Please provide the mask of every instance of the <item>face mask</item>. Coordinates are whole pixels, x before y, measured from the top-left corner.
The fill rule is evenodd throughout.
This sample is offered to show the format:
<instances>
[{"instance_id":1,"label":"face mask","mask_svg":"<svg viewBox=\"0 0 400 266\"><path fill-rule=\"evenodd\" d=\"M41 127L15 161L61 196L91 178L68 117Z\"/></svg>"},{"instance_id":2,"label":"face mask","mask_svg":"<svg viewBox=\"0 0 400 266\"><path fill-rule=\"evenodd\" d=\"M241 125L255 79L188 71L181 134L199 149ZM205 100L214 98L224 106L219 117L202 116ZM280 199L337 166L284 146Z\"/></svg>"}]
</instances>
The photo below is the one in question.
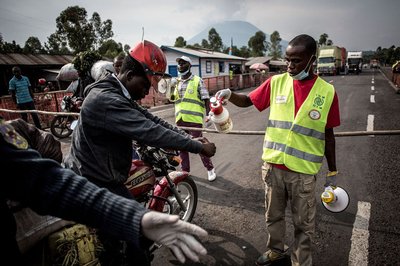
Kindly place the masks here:
<instances>
[{"instance_id":1,"label":"face mask","mask_svg":"<svg viewBox=\"0 0 400 266\"><path fill-rule=\"evenodd\" d=\"M290 76L295 80L303 80L309 76L309 72L310 68L309 65L313 56L309 59L309 60L305 68L306 69L304 69L297 74L293 76Z\"/></svg>"},{"instance_id":2,"label":"face mask","mask_svg":"<svg viewBox=\"0 0 400 266\"><path fill-rule=\"evenodd\" d=\"M178 70L179 73L178 74L179 76L183 76L187 74L187 72L188 74L190 69L187 70L183 72L179 72Z\"/></svg>"}]
</instances>

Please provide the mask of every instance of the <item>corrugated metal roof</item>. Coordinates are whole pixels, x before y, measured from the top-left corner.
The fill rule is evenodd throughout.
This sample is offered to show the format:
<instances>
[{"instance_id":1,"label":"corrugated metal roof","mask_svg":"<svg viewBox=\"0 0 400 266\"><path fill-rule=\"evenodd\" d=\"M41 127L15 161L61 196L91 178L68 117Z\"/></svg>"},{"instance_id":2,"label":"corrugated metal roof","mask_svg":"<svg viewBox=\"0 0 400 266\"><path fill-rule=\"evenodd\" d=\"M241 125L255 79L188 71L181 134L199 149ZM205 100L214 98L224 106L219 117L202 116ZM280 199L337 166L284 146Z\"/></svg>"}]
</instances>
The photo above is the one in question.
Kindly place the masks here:
<instances>
[{"instance_id":1,"label":"corrugated metal roof","mask_svg":"<svg viewBox=\"0 0 400 266\"><path fill-rule=\"evenodd\" d=\"M262 57L254 57L249 60L245 65L248 66L250 66L256 63L262 63L268 65L268 61L270 61L272 57L268 56L264 56Z\"/></svg>"},{"instance_id":2,"label":"corrugated metal roof","mask_svg":"<svg viewBox=\"0 0 400 266\"><path fill-rule=\"evenodd\" d=\"M199 50L184 48L169 46L161 46L162 51L163 50L171 50L188 55L197 56L195 57L204 58L214 58L218 59L237 60L245 61L248 59L240 57L212 51L204 50Z\"/></svg>"},{"instance_id":3,"label":"corrugated metal roof","mask_svg":"<svg viewBox=\"0 0 400 266\"><path fill-rule=\"evenodd\" d=\"M5 54L1 53L0 56L0 65L22 65L29 66L33 65L37 66L44 65L42 66L50 65L54 65L61 66L68 63L71 63L74 57L71 55L58 55L36 54L29 54L9 53Z\"/></svg>"}]
</instances>

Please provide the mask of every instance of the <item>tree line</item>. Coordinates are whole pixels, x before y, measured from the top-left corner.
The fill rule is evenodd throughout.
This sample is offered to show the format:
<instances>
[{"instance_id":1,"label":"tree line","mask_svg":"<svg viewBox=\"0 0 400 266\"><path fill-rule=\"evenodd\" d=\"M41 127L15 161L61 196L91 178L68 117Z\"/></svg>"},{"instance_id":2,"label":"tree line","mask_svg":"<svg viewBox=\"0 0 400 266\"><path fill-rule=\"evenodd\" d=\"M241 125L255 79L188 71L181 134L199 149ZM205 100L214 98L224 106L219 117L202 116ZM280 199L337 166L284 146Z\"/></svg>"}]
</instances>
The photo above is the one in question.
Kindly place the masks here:
<instances>
[{"instance_id":1,"label":"tree line","mask_svg":"<svg viewBox=\"0 0 400 266\"><path fill-rule=\"evenodd\" d=\"M113 40L112 21L109 19L102 21L100 15L95 11L89 19L87 12L84 8L77 6L70 6L60 13L56 20L56 31L49 36L43 46L37 37L32 36L28 38L23 48L14 41L10 43L5 41L0 32L0 53L52 54L67 54L76 55L83 52L90 51L94 51L107 58L113 58L122 53L127 53L130 48L127 44L123 45ZM186 40L181 36L177 37L174 46L195 49L203 49L230 54L244 58L270 55L274 60L282 58L282 47L280 43L282 40L278 31L273 31L268 41L265 33L261 31L257 31L248 41L248 46L236 47L238 46L223 44L222 40L215 28L211 28L208 33L208 39L203 39L201 43L187 44ZM383 64L391 64L400 59L400 48L393 45L388 48L379 47L373 52L367 54L364 60L377 59ZM328 33L321 34L317 44L318 46L327 45L333 45L333 41L329 39Z\"/></svg>"}]
</instances>

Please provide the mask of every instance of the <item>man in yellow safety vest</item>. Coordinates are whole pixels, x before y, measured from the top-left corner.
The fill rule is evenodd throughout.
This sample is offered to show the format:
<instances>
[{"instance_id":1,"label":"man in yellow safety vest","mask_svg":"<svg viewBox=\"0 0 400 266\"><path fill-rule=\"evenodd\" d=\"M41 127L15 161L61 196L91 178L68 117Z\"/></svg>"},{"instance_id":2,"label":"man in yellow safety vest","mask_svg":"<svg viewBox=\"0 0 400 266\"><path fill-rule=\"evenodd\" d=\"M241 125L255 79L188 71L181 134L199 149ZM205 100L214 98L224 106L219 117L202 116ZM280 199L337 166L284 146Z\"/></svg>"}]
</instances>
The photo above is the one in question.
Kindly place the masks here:
<instances>
[{"instance_id":1,"label":"man in yellow safety vest","mask_svg":"<svg viewBox=\"0 0 400 266\"><path fill-rule=\"evenodd\" d=\"M185 127L202 128L203 126L205 115L209 113L210 109L209 102L209 93L202 79L198 76L191 73L192 60L186 56L182 56L177 59L179 76L177 84L171 96L171 100L175 101L175 117L177 126ZM207 170L209 181L214 181L216 177L215 169L210 158L200 154L200 156L204 166ZM181 166L183 171L190 171L189 153L181 150L180 155L182 161ZM187 130L185 131L194 137L194 138L202 136L202 132L195 130Z\"/></svg>"},{"instance_id":2,"label":"man in yellow safety vest","mask_svg":"<svg viewBox=\"0 0 400 266\"><path fill-rule=\"evenodd\" d=\"M340 120L338 100L334 87L314 74L313 69L313 63L316 59L316 42L311 36L303 34L291 40L286 50L287 73L272 76L248 95L233 93L229 89L219 90L215 96L227 100L240 107L246 107L254 105L260 112L270 107L270 113L263 146L263 156L262 177L265 183L265 198L267 230L269 234L267 244L267 251L257 259L256 265L271 265L277 261L289 260L285 248L285 209L289 200L291 206L295 236L291 258L292 265L312 266L312 246L315 228L315 195L316 175L320 169L325 155L329 170L326 179L325 186L336 186L336 176L337 172L336 163L334 128L340 125Z\"/></svg>"}]
</instances>

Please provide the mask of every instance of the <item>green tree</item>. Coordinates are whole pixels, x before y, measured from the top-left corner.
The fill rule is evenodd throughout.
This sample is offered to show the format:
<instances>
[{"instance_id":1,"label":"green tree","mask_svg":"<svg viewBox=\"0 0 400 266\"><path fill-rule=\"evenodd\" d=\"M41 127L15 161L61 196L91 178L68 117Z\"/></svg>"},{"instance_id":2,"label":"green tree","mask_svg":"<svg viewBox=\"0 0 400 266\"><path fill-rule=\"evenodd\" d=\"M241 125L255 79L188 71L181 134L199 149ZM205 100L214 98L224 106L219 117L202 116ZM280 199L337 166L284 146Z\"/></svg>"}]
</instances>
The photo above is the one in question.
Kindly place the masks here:
<instances>
[{"instance_id":1,"label":"green tree","mask_svg":"<svg viewBox=\"0 0 400 266\"><path fill-rule=\"evenodd\" d=\"M23 49L23 52L26 53L34 54L43 53L44 51L44 50L40 41L37 37L32 37L32 36L28 38Z\"/></svg>"},{"instance_id":2,"label":"green tree","mask_svg":"<svg viewBox=\"0 0 400 266\"><path fill-rule=\"evenodd\" d=\"M95 12L89 22L87 19L87 13L85 9L78 6L71 6L64 10L60 14L56 19L56 33L61 41L66 41L75 54L83 51L87 51L96 48L107 40L113 36L111 19L104 22L101 22L100 16Z\"/></svg>"},{"instance_id":3,"label":"green tree","mask_svg":"<svg viewBox=\"0 0 400 266\"><path fill-rule=\"evenodd\" d=\"M201 47L206 49L210 49L210 45L206 39L202 39L201 46Z\"/></svg>"},{"instance_id":4,"label":"green tree","mask_svg":"<svg viewBox=\"0 0 400 266\"><path fill-rule=\"evenodd\" d=\"M175 42L174 47L184 47L186 46L186 42L184 38L182 36L178 36L180 37L177 37Z\"/></svg>"},{"instance_id":5,"label":"green tree","mask_svg":"<svg viewBox=\"0 0 400 266\"><path fill-rule=\"evenodd\" d=\"M271 46L270 44L269 51L270 51L269 56L271 56L273 60L275 60L282 57L282 47L280 43L282 40L278 31L274 31L270 36L270 40Z\"/></svg>"},{"instance_id":6,"label":"green tree","mask_svg":"<svg viewBox=\"0 0 400 266\"><path fill-rule=\"evenodd\" d=\"M125 44L123 48L123 49L125 53L125 54L129 54L130 46L127 44Z\"/></svg>"},{"instance_id":7,"label":"green tree","mask_svg":"<svg viewBox=\"0 0 400 266\"><path fill-rule=\"evenodd\" d=\"M112 59L118 55L123 52L123 48L121 43L118 43L113 40L108 40L104 42L103 43L99 48L98 51L102 56L107 58Z\"/></svg>"},{"instance_id":8,"label":"green tree","mask_svg":"<svg viewBox=\"0 0 400 266\"><path fill-rule=\"evenodd\" d=\"M239 56L245 58L246 58L250 57L251 53L250 49L246 46L242 46L239 51Z\"/></svg>"},{"instance_id":9,"label":"green tree","mask_svg":"<svg viewBox=\"0 0 400 266\"><path fill-rule=\"evenodd\" d=\"M327 44L328 36L329 38L328 34L324 33L322 34L321 34L318 42L319 46L323 46Z\"/></svg>"},{"instance_id":10,"label":"green tree","mask_svg":"<svg viewBox=\"0 0 400 266\"><path fill-rule=\"evenodd\" d=\"M209 48L213 50L214 51L221 52L223 47L223 45L222 40L220 36L215 29L216 28L211 28L208 34Z\"/></svg>"},{"instance_id":11,"label":"green tree","mask_svg":"<svg viewBox=\"0 0 400 266\"><path fill-rule=\"evenodd\" d=\"M71 54L71 51L68 49L66 41L61 40L59 35L55 33L53 33L47 38L48 40L44 45L45 48L49 54Z\"/></svg>"},{"instance_id":12,"label":"green tree","mask_svg":"<svg viewBox=\"0 0 400 266\"><path fill-rule=\"evenodd\" d=\"M266 40L266 34L261 31L257 31L259 32L256 32L254 36L253 36L249 39L248 44L249 47L251 52L251 56L263 56L267 50L269 45L267 41Z\"/></svg>"},{"instance_id":13,"label":"green tree","mask_svg":"<svg viewBox=\"0 0 400 266\"><path fill-rule=\"evenodd\" d=\"M90 18L90 22L93 26L95 35L95 46L96 48L101 46L105 42L109 40L114 34L112 30L112 21L109 19L103 22L102 21L99 14L96 12L94 12L91 19Z\"/></svg>"}]
</instances>

